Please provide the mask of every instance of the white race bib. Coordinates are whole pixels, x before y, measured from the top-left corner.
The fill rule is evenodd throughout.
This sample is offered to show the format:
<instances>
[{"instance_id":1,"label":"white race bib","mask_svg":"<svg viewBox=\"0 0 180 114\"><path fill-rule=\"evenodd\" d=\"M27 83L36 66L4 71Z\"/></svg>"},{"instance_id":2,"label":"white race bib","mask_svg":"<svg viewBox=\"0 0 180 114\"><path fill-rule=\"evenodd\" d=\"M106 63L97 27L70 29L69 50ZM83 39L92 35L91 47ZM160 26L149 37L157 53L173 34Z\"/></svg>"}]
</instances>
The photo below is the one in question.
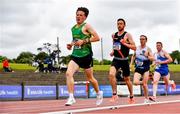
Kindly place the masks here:
<instances>
[{"instance_id":1,"label":"white race bib","mask_svg":"<svg viewBox=\"0 0 180 114\"><path fill-rule=\"evenodd\" d=\"M120 50L121 48L121 43L119 42L114 42L113 45L113 49L116 50Z\"/></svg>"},{"instance_id":2,"label":"white race bib","mask_svg":"<svg viewBox=\"0 0 180 114\"><path fill-rule=\"evenodd\" d=\"M141 67L143 65L143 61L142 61L138 59L136 59L135 62L138 67Z\"/></svg>"}]
</instances>

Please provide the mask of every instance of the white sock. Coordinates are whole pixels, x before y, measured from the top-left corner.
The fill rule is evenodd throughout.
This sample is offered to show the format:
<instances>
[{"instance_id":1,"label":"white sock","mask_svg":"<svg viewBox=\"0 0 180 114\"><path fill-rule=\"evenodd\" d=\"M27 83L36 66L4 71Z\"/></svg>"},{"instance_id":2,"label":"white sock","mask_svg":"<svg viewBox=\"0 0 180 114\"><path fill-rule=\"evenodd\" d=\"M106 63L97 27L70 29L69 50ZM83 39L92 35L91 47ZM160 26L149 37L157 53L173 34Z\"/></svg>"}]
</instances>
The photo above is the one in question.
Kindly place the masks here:
<instances>
[{"instance_id":1,"label":"white sock","mask_svg":"<svg viewBox=\"0 0 180 114\"><path fill-rule=\"evenodd\" d=\"M69 93L69 98L74 98L74 97L73 93Z\"/></svg>"},{"instance_id":2,"label":"white sock","mask_svg":"<svg viewBox=\"0 0 180 114\"><path fill-rule=\"evenodd\" d=\"M98 95L100 95L100 89L99 92L95 93Z\"/></svg>"},{"instance_id":3,"label":"white sock","mask_svg":"<svg viewBox=\"0 0 180 114\"><path fill-rule=\"evenodd\" d=\"M154 85L153 83L153 96L156 97L156 96L158 85Z\"/></svg>"}]
</instances>

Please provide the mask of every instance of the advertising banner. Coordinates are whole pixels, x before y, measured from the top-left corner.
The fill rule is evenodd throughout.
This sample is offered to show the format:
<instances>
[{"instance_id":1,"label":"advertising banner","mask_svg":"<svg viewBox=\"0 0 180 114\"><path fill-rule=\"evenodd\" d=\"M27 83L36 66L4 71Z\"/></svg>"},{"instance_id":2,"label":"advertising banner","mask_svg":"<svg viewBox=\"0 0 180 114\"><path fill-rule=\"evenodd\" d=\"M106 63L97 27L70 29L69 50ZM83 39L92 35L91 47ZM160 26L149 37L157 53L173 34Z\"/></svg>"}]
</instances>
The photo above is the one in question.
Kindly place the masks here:
<instances>
[{"instance_id":1,"label":"advertising banner","mask_svg":"<svg viewBox=\"0 0 180 114\"><path fill-rule=\"evenodd\" d=\"M176 85L176 89L174 91L170 86L168 89L168 94L172 95L176 94L180 94L180 85Z\"/></svg>"},{"instance_id":2,"label":"advertising banner","mask_svg":"<svg viewBox=\"0 0 180 114\"><path fill-rule=\"evenodd\" d=\"M168 91L166 92L166 90L165 85L158 85L157 91L157 95L165 95L166 93L169 94L169 95L180 94L180 85L176 85L176 89L174 91L171 86L168 87ZM153 85L148 85L149 91L149 95L153 95Z\"/></svg>"},{"instance_id":3,"label":"advertising banner","mask_svg":"<svg viewBox=\"0 0 180 114\"><path fill-rule=\"evenodd\" d=\"M22 89L21 85L0 85L0 99L21 99L22 95Z\"/></svg>"},{"instance_id":4,"label":"advertising banner","mask_svg":"<svg viewBox=\"0 0 180 114\"><path fill-rule=\"evenodd\" d=\"M43 98L54 97L55 99L56 95L56 86L26 86L24 87L25 91L24 89L25 94L24 92L24 98Z\"/></svg>"},{"instance_id":5,"label":"advertising banner","mask_svg":"<svg viewBox=\"0 0 180 114\"><path fill-rule=\"evenodd\" d=\"M129 95L129 91L127 85L117 85L117 94L120 95ZM134 86L133 84L133 91L134 95L141 95L141 89L140 85Z\"/></svg>"},{"instance_id":6,"label":"advertising banner","mask_svg":"<svg viewBox=\"0 0 180 114\"><path fill-rule=\"evenodd\" d=\"M74 92L74 96L77 97L87 97L86 86L84 85L75 85ZM59 86L59 97L68 97L69 96L68 93L67 86L63 85L61 86Z\"/></svg>"},{"instance_id":7,"label":"advertising banner","mask_svg":"<svg viewBox=\"0 0 180 114\"><path fill-rule=\"evenodd\" d=\"M103 97L111 97L112 95L112 89L110 85L100 85L99 87L102 92L103 90ZM96 93L93 87L91 85L89 91L90 92L89 95L90 98L95 97L96 97Z\"/></svg>"}]
</instances>

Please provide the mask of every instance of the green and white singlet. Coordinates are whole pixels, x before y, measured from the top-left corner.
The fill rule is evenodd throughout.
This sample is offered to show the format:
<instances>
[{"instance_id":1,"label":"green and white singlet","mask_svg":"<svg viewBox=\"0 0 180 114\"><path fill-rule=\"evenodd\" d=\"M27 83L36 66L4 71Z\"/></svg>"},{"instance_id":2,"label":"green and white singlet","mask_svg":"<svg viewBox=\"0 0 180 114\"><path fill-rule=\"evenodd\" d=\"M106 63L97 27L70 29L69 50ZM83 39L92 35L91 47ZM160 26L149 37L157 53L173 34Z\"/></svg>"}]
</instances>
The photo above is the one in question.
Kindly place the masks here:
<instances>
[{"instance_id":1,"label":"green and white singlet","mask_svg":"<svg viewBox=\"0 0 180 114\"><path fill-rule=\"evenodd\" d=\"M92 50L91 43L88 43L84 44L80 46L74 46L72 54L72 56L77 57L84 57L90 54L92 54ZM71 30L72 32L73 41L82 40L86 39L91 37L91 35L87 35L82 32L82 28L84 27L86 23L82 23L80 26L74 25L76 26L73 26Z\"/></svg>"}]
</instances>

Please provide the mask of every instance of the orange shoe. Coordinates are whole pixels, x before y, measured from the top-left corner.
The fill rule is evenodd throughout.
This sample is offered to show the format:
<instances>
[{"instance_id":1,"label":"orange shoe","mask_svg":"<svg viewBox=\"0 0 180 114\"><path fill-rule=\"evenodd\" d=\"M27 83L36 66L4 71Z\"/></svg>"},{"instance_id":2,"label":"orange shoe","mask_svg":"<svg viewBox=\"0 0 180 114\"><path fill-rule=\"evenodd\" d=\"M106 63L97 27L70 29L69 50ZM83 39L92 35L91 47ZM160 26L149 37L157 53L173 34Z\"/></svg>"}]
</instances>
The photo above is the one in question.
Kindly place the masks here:
<instances>
[{"instance_id":1,"label":"orange shoe","mask_svg":"<svg viewBox=\"0 0 180 114\"><path fill-rule=\"evenodd\" d=\"M134 104L135 102L134 98L129 98L128 103L130 104Z\"/></svg>"},{"instance_id":2,"label":"orange shoe","mask_svg":"<svg viewBox=\"0 0 180 114\"><path fill-rule=\"evenodd\" d=\"M176 85L175 82L172 84L171 85L172 90L175 90L176 89Z\"/></svg>"},{"instance_id":3,"label":"orange shoe","mask_svg":"<svg viewBox=\"0 0 180 114\"><path fill-rule=\"evenodd\" d=\"M110 98L110 102L113 102L118 101L119 98L118 95L113 95L111 99Z\"/></svg>"}]
</instances>

